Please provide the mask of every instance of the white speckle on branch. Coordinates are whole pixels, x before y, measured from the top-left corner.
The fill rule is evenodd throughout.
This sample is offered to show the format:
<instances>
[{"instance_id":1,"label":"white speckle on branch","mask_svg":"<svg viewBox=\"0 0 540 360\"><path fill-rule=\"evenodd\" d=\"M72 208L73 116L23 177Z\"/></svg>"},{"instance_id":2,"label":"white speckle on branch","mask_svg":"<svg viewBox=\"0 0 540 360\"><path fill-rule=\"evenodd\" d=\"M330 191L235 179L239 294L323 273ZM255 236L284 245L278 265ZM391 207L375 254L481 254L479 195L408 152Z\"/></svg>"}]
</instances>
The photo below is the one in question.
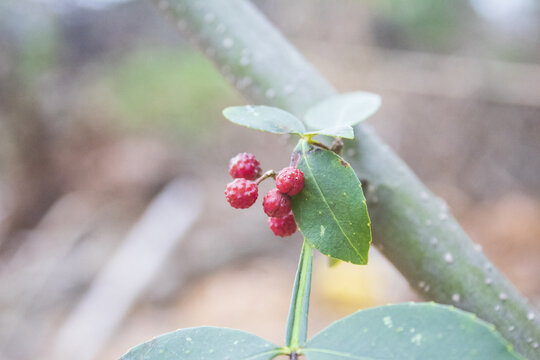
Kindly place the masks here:
<instances>
[{"instance_id":1,"label":"white speckle on branch","mask_svg":"<svg viewBox=\"0 0 540 360\"><path fill-rule=\"evenodd\" d=\"M448 252L444 254L444 258L445 262L449 263L453 263L454 260L452 254Z\"/></svg>"},{"instance_id":2,"label":"white speckle on branch","mask_svg":"<svg viewBox=\"0 0 540 360\"><path fill-rule=\"evenodd\" d=\"M276 93L274 89L271 88L267 90L265 94L268 99L271 99L275 97Z\"/></svg>"},{"instance_id":3,"label":"white speckle on branch","mask_svg":"<svg viewBox=\"0 0 540 360\"><path fill-rule=\"evenodd\" d=\"M234 44L234 42L232 38L231 38L228 37L223 39L223 43L222 43L225 48L231 48Z\"/></svg>"}]
</instances>

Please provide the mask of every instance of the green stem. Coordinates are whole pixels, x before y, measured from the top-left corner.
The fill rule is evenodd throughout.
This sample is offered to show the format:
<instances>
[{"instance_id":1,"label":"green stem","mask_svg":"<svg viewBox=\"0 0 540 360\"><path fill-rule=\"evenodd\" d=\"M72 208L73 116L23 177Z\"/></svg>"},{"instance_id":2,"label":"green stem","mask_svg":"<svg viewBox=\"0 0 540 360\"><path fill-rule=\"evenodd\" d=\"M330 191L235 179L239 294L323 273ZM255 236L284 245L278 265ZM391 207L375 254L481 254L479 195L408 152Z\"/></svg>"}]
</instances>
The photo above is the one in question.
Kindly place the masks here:
<instances>
[{"instance_id":1,"label":"green stem","mask_svg":"<svg viewBox=\"0 0 540 360\"><path fill-rule=\"evenodd\" d=\"M311 282L312 266L313 248L304 238L304 241L300 258L292 295L287 326L286 343L291 352L296 352L298 348L305 343L307 336L307 328L309 304Z\"/></svg>"},{"instance_id":2,"label":"green stem","mask_svg":"<svg viewBox=\"0 0 540 360\"><path fill-rule=\"evenodd\" d=\"M269 170L266 172L261 176L257 179L255 181L256 184L258 185L263 181L268 178L270 178L270 177L275 179L277 174L276 173L274 170Z\"/></svg>"},{"instance_id":3,"label":"green stem","mask_svg":"<svg viewBox=\"0 0 540 360\"><path fill-rule=\"evenodd\" d=\"M540 315L515 288L487 259L448 212L443 202L431 194L406 165L377 135L369 125L364 123L355 128L357 140L347 142L345 154L360 178L368 181L367 197L375 243L423 297L443 303L451 304L473 313L496 326L503 335L512 342L517 350L532 360L540 360ZM227 79L252 103L276 106L300 116L311 106L329 96L336 94L335 90L261 14L248 0L155 0L177 26L186 30L189 36L216 65Z\"/></svg>"}]
</instances>

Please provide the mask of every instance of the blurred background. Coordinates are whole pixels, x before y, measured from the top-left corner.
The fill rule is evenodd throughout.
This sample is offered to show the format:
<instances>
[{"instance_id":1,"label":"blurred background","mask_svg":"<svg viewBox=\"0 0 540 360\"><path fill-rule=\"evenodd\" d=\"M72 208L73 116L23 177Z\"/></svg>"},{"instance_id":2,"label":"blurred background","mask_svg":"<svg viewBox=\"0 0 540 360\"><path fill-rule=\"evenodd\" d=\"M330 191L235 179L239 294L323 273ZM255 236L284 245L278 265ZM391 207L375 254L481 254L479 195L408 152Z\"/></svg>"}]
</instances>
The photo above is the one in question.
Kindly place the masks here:
<instances>
[{"instance_id":1,"label":"blurred background","mask_svg":"<svg viewBox=\"0 0 540 360\"><path fill-rule=\"evenodd\" d=\"M240 151L253 152L265 169L286 167L293 144L287 138L250 131L228 123L220 114L224 107L245 102L203 57L148 2L120 0L2 0L0 6L0 354L1 360L60 359L117 359L131 346L177 328L201 325L229 326L251 331L276 342L282 341L301 237L275 238L267 227L259 200L251 210L237 211L229 207L222 194L228 179L228 160ZM540 305L540 2L533 0L378 1L374 0L254 0L254 2L340 91L367 90L382 94L383 108L369 121L389 144L401 155L433 192L447 200L455 216L485 252L533 303ZM385 259L372 249L369 267L341 265L328 269L325 257L316 256L310 329L312 333L356 309L388 303L420 299ZM266 182L259 191L262 195L272 186Z\"/></svg>"}]
</instances>

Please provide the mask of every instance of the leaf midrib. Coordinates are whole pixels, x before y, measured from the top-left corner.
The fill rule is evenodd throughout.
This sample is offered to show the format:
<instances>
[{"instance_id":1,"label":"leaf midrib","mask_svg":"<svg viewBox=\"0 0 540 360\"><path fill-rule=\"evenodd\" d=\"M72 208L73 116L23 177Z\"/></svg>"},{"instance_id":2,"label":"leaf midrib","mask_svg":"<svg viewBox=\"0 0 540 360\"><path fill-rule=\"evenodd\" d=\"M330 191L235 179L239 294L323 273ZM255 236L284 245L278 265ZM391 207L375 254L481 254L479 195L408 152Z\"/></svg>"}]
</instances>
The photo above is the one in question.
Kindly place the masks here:
<instances>
[{"instance_id":1,"label":"leaf midrib","mask_svg":"<svg viewBox=\"0 0 540 360\"><path fill-rule=\"evenodd\" d=\"M305 148L306 141L302 141L302 155L310 172L316 186L320 194L323 201L329 210L338 227L344 236L347 240L349 244L360 258L362 259L362 263L366 261L359 251L353 244L349 237L345 233L334 213L332 209L328 203L315 177L312 170L307 158Z\"/></svg>"}]
</instances>

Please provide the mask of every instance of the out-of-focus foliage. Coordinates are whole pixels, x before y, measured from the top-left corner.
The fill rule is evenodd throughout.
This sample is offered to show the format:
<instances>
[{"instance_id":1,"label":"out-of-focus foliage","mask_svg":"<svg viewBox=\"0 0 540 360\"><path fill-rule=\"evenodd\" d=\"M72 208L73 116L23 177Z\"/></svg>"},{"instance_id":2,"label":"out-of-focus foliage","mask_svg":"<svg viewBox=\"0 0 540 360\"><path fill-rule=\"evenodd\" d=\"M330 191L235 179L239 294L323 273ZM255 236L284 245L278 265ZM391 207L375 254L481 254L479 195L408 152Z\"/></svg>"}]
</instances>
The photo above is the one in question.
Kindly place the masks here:
<instances>
[{"instance_id":1,"label":"out-of-focus foliage","mask_svg":"<svg viewBox=\"0 0 540 360\"><path fill-rule=\"evenodd\" d=\"M5 1L0 4L0 28L3 33L0 42L2 48L1 65L13 74L16 80L21 82L26 86L33 86L38 78L47 72L57 61L59 36L57 25L54 18L41 11L35 6L25 6L12 1Z\"/></svg>"},{"instance_id":2,"label":"out-of-focus foliage","mask_svg":"<svg viewBox=\"0 0 540 360\"><path fill-rule=\"evenodd\" d=\"M54 24L49 23L39 27L39 31L33 32L27 32L23 34L24 40L20 43L21 47L19 50L16 68L17 77L27 86L32 86L40 77L54 66L57 59L58 45L58 37L57 30Z\"/></svg>"},{"instance_id":3,"label":"out-of-focus foliage","mask_svg":"<svg viewBox=\"0 0 540 360\"><path fill-rule=\"evenodd\" d=\"M231 89L208 61L198 54L183 51L158 49L141 51L126 57L104 72L99 81L101 94L106 94L108 103L116 116L130 127L143 128L159 128L178 131L186 137L198 137L207 136L206 130L210 130L222 121L219 107L237 101Z\"/></svg>"},{"instance_id":4,"label":"out-of-focus foliage","mask_svg":"<svg viewBox=\"0 0 540 360\"><path fill-rule=\"evenodd\" d=\"M402 37L409 42L413 42L417 47L430 48L441 51L448 50L458 41L457 37L460 30L460 25L470 14L470 8L466 0L442 1L416 0L407 1L391 0L385 0L383 1L372 1L371 4L375 9L379 11L378 17L386 29L382 31L391 38Z\"/></svg>"}]
</instances>

